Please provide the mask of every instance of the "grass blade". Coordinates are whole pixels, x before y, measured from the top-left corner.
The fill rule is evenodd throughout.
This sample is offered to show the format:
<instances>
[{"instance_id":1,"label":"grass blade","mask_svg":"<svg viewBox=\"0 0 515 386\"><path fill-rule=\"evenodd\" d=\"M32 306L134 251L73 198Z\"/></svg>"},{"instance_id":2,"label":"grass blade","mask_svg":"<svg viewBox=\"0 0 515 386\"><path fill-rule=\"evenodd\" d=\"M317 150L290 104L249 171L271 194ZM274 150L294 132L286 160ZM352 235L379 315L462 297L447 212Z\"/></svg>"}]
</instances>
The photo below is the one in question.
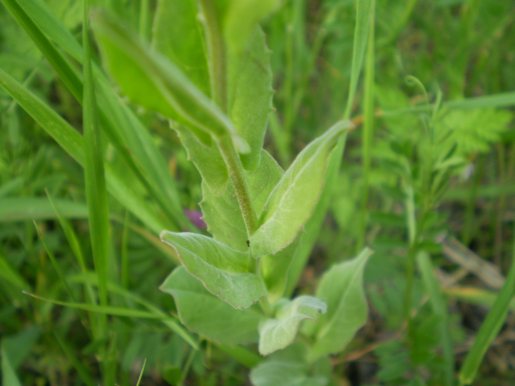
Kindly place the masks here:
<instances>
[{"instance_id":1,"label":"grass blade","mask_svg":"<svg viewBox=\"0 0 515 386\"><path fill-rule=\"evenodd\" d=\"M357 87L363 64L371 24L373 24L374 16L374 8L375 0L355 0L356 10L356 21L354 34L352 60L349 86L347 104L344 112L343 119L349 119L351 112Z\"/></svg>"},{"instance_id":2,"label":"grass blade","mask_svg":"<svg viewBox=\"0 0 515 386\"><path fill-rule=\"evenodd\" d=\"M102 305L107 304L107 283L109 251L109 227L108 204L103 161L103 150L101 140L101 133L96 119L97 111L95 93L95 86L93 78L91 62L92 50L89 35L89 25L88 21L89 1L85 0L84 4L83 25L83 39L84 55L83 76L84 80L83 97L83 116L85 161L84 165L86 194L89 213L91 243L94 261L99 280L99 287L100 301Z\"/></svg>"},{"instance_id":3,"label":"grass blade","mask_svg":"<svg viewBox=\"0 0 515 386\"><path fill-rule=\"evenodd\" d=\"M81 165L84 165L84 148L82 136L71 126L45 103L21 84L0 69L0 88L4 89L63 149L67 153ZM107 186L110 192L117 200L137 217L148 227L153 231L157 233L166 227L166 223L157 215L155 210L147 204L144 198L134 187L134 181L131 174L124 170L115 169L106 163Z\"/></svg>"},{"instance_id":4,"label":"grass blade","mask_svg":"<svg viewBox=\"0 0 515 386\"><path fill-rule=\"evenodd\" d=\"M52 219L56 217L54 209L47 199L36 197L21 197L11 198L3 198L0 202L0 222L7 222L33 220L45 220ZM81 202L75 202L63 199L55 200L55 205L64 218L87 218L88 214L87 206Z\"/></svg>"},{"instance_id":5,"label":"grass blade","mask_svg":"<svg viewBox=\"0 0 515 386\"><path fill-rule=\"evenodd\" d=\"M459 377L461 385L466 385L471 384L474 380L482 360L488 348L496 337L504 322L508 313L510 307L510 303L515 294L515 236L514 242L511 267L505 283L499 292L497 297L485 320L477 333L476 338L471 348L466 357L463 365L460 371Z\"/></svg>"},{"instance_id":6,"label":"grass blade","mask_svg":"<svg viewBox=\"0 0 515 386\"><path fill-rule=\"evenodd\" d=\"M110 241L109 236L110 230L108 202L104 170L104 161L101 132L97 120L98 109L95 94L95 84L92 71L92 49L89 34L89 0L83 0L82 37L84 54L83 69L83 96L82 113L84 136L84 150L85 158L84 167L85 189L89 215L89 231L94 265L98 280L100 305L105 308L108 303L108 293L107 289L110 252ZM107 335L107 315L98 315L95 335L97 339L104 339ZM115 379L111 379L110 361L103 359L100 364L102 369L102 377L104 384L112 384ZM106 343L99 348L100 357L104 358L109 350Z\"/></svg>"},{"instance_id":7,"label":"grass blade","mask_svg":"<svg viewBox=\"0 0 515 386\"><path fill-rule=\"evenodd\" d=\"M167 216L169 221L164 228L172 229L179 228L187 229L189 225L182 211L178 192L167 172L166 164L147 130L129 109L123 105L112 89L109 83L101 71L92 64L94 78L98 79L97 90L101 120L107 135L124 160L129 168L161 206L161 212ZM10 10L13 17L29 35L50 63L65 85L79 103L82 103L82 79L70 63L54 46L47 36L68 54L81 63L84 57L80 45L66 28L53 16L44 3L27 1L21 1L19 5L13 4L13 0L2 0L11 5Z\"/></svg>"},{"instance_id":8,"label":"grass blade","mask_svg":"<svg viewBox=\"0 0 515 386\"><path fill-rule=\"evenodd\" d=\"M363 106L364 121L362 135L362 163L363 185L361 219L361 230L358 241L356 252L360 251L364 246L368 222L369 210L368 206L371 165L373 132L374 128L374 109L375 87L375 56L374 52L375 48L374 40L375 20L371 20L369 28L367 53L366 54ZM373 1L371 7L371 13L375 13L375 2Z\"/></svg>"}]
</instances>

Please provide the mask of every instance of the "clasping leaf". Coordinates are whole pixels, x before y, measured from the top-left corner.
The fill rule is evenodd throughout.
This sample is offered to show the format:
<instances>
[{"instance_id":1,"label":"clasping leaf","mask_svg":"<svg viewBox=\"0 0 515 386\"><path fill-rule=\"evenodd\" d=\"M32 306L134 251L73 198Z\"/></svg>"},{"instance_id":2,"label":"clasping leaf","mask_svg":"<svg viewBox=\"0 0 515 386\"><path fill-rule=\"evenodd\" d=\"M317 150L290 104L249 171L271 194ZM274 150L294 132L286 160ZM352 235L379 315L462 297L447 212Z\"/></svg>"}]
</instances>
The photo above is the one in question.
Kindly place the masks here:
<instances>
[{"instance_id":1,"label":"clasping leaf","mask_svg":"<svg viewBox=\"0 0 515 386\"><path fill-rule=\"evenodd\" d=\"M302 150L289 168L284 174L268 198L261 221L261 225L251 237L250 242L254 257L274 254L291 244L314 210L324 186L326 172L329 156L339 137L351 127L351 123L347 121L340 121Z\"/></svg>"},{"instance_id":2,"label":"clasping leaf","mask_svg":"<svg viewBox=\"0 0 515 386\"><path fill-rule=\"evenodd\" d=\"M325 303L319 299L311 296L301 296L286 304L280 309L276 318L266 320L260 327L259 352L263 355L267 355L273 352L284 348L291 344L295 338L301 321L305 319L315 319L320 313L325 313L327 308Z\"/></svg>"},{"instance_id":3,"label":"clasping leaf","mask_svg":"<svg viewBox=\"0 0 515 386\"><path fill-rule=\"evenodd\" d=\"M359 328L365 323L367 316L367 304L363 288L363 272L369 257L373 252L366 247L355 259L335 265L323 275L316 293L316 296L326 303L328 312L324 315L313 325L306 326L306 331L316 339L310 354L312 360L328 354L336 353L344 349Z\"/></svg>"},{"instance_id":4,"label":"clasping leaf","mask_svg":"<svg viewBox=\"0 0 515 386\"><path fill-rule=\"evenodd\" d=\"M160 236L162 241L172 247L177 257L184 265L188 272L199 280L207 290L225 302L238 309L248 308L260 298L266 294L266 289L262 279L250 271L251 260L247 253L243 253L209 237L193 233L179 233L163 231Z\"/></svg>"},{"instance_id":5,"label":"clasping leaf","mask_svg":"<svg viewBox=\"0 0 515 386\"><path fill-rule=\"evenodd\" d=\"M257 328L262 315L253 308L242 310L237 310L209 293L202 284L182 266L176 268L166 279L159 289L173 296L181 321L191 330L215 341L230 344L250 343L257 341Z\"/></svg>"}]
</instances>

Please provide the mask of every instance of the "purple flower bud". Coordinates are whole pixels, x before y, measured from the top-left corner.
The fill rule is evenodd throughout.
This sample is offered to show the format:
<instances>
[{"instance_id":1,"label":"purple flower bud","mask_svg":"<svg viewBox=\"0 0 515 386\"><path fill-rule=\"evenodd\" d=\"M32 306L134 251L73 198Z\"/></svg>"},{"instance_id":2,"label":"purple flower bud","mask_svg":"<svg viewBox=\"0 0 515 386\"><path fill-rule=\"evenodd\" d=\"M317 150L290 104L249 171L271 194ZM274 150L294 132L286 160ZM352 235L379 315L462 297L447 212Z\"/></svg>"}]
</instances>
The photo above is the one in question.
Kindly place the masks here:
<instances>
[{"instance_id":1,"label":"purple flower bud","mask_svg":"<svg viewBox=\"0 0 515 386\"><path fill-rule=\"evenodd\" d=\"M202 217L202 213L199 211L195 210L185 209L184 212L185 214L193 225L200 229L205 229L208 227L207 226Z\"/></svg>"}]
</instances>

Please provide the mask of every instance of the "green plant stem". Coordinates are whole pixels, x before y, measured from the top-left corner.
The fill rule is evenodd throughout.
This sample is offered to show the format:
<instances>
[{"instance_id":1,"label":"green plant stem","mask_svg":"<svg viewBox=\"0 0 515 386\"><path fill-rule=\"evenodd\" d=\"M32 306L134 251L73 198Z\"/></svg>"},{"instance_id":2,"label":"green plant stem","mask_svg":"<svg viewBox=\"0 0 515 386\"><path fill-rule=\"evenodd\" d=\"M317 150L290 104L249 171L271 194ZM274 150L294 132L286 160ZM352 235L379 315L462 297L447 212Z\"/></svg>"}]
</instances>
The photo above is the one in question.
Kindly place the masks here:
<instances>
[{"instance_id":1,"label":"green plant stem","mask_svg":"<svg viewBox=\"0 0 515 386\"><path fill-rule=\"evenodd\" d=\"M204 20L205 30L209 60L210 78L211 82L212 98L225 113L227 109L227 91L225 49L222 32L218 20L217 10L214 3L209 0L201 0L200 4ZM257 221L255 213L252 207L247 184L240 158L235 150L233 142L228 135L224 135L217 141L217 145L227 167L229 174L246 228L248 238L253 234L256 229Z\"/></svg>"},{"instance_id":2,"label":"green plant stem","mask_svg":"<svg viewBox=\"0 0 515 386\"><path fill-rule=\"evenodd\" d=\"M417 234L416 217L414 197L413 187L411 185L406 188L406 206L408 231L409 247L407 256L406 275L406 285L404 297L404 314L405 318L408 323L408 330L410 325L410 316L412 300L412 296L415 268L416 242Z\"/></svg>"},{"instance_id":3,"label":"green plant stem","mask_svg":"<svg viewBox=\"0 0 515 386\"><path fill-rule=\"evenodd\" d=\"M227 167L231 181L234 187L235 193L246 228L248 238L253 234L256 229L257 221L251 202L247 184L240 159L234 148L232 141L229 136L225 136L218 142L218 146Z\"/></svg>"},{"instance_id":4,"label":"green plant stem","mask_svg":"<svg viewBox=\"0 0 515 386\"><path fill-rule=\"evenodd\" d=\"M473 382L483 358L487 350L497 335L505 320L509 310L510 303L515 294L515 233L514 231L513 242L513 247L511 267L508 276L495 301L494 304L480 328L475 340L465 359L464 363L460 371L459 379L461 385L467 385Z\"/></svg>"},{"instance_id":5,"label":"green plant stem","mask_svg":"<svg viewBox=\"0 0 515 386\"><path fill-rule=\"evenodd\" d=\"M364 119L362 135L362 157L363 179L363 185L361 223L361 229L357 246L357 252L363 248L365 243L368 219L369 186L370 182L371 152L374 124L374 97L375 89L374 85L375 71L375 57L374 52L375 48L374 41L374 19L370 23L367 46L367 50L365 66L364 93ZM372 2L372 13L375 5Z\"/></svg>"},{"instance_id":6,"label":"green plant stem","mask_svg":"<svg viewBox=\"0 0 515 386\"><path fill-rule=\"evenodd\" d=\"M223 35L218 20L220 19L217 14L215 3L211 0L200 0L200 4L205 28L205 33L207 45L207 49L209 58L209 66L211 86L212 98L221 109L226 113L227 107L226 71L225 48L223 40Z\"/></svg>"}]
</instances>

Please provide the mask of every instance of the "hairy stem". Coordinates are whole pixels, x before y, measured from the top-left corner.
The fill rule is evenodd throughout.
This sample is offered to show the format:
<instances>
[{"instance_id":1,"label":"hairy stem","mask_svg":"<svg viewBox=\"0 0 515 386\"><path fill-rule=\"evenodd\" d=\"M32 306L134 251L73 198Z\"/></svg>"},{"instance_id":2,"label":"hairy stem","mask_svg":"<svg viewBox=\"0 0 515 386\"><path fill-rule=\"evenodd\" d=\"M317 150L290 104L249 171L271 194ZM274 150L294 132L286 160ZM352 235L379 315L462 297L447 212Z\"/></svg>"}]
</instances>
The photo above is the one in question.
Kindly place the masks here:
<instances>
[{"instance_id":1,"label":"hairy stem","mask_svg":"<svg viewBox=\"0 0 515 386\"><path fill-rule=\"evenodd\" d=\"M205 30L206 41L209 58L209 63L212 97L216 104L226 113L227 108L227 88L225 50L222 32L220 28L218 11L213 1L209 0L200 0L200 4ZM227 134L217 141L218 147L227 167L229 174L246 228L248 238L253 234L256 229L257 221L255 213L252 207L247 184L240 158L235 149L231 139Z\"/></svg>"},{"instance_id":2,"label":"hairy stem","mask_svg":"<svg viewBox=\"0 0 515 386\"><path fill-rule=\"evenodd\" d=\"M234 187L235 193L242 215L246 227L247 235L250 237L256 229L257 221L255 213L252 206L247 184L243 171L243 168L239 157L235 150L230 137L225 136L218 142L218 146L227 167L231 181Z\"/></svg>"},{"instance_id":3,"label":"hairy stem","mask_svg":"<svg viewBox=\"0 0 515 386\"><path fill-rule=\"evenodd\" d=\"M212 98L225 113L227 109L226 71L225 48L223 40L223 35L219 23L216 6L212 0L200 0L200 3L205 31L206 42L209 59L209 65L211 88Z\"/></svg>"}]
</instances>

